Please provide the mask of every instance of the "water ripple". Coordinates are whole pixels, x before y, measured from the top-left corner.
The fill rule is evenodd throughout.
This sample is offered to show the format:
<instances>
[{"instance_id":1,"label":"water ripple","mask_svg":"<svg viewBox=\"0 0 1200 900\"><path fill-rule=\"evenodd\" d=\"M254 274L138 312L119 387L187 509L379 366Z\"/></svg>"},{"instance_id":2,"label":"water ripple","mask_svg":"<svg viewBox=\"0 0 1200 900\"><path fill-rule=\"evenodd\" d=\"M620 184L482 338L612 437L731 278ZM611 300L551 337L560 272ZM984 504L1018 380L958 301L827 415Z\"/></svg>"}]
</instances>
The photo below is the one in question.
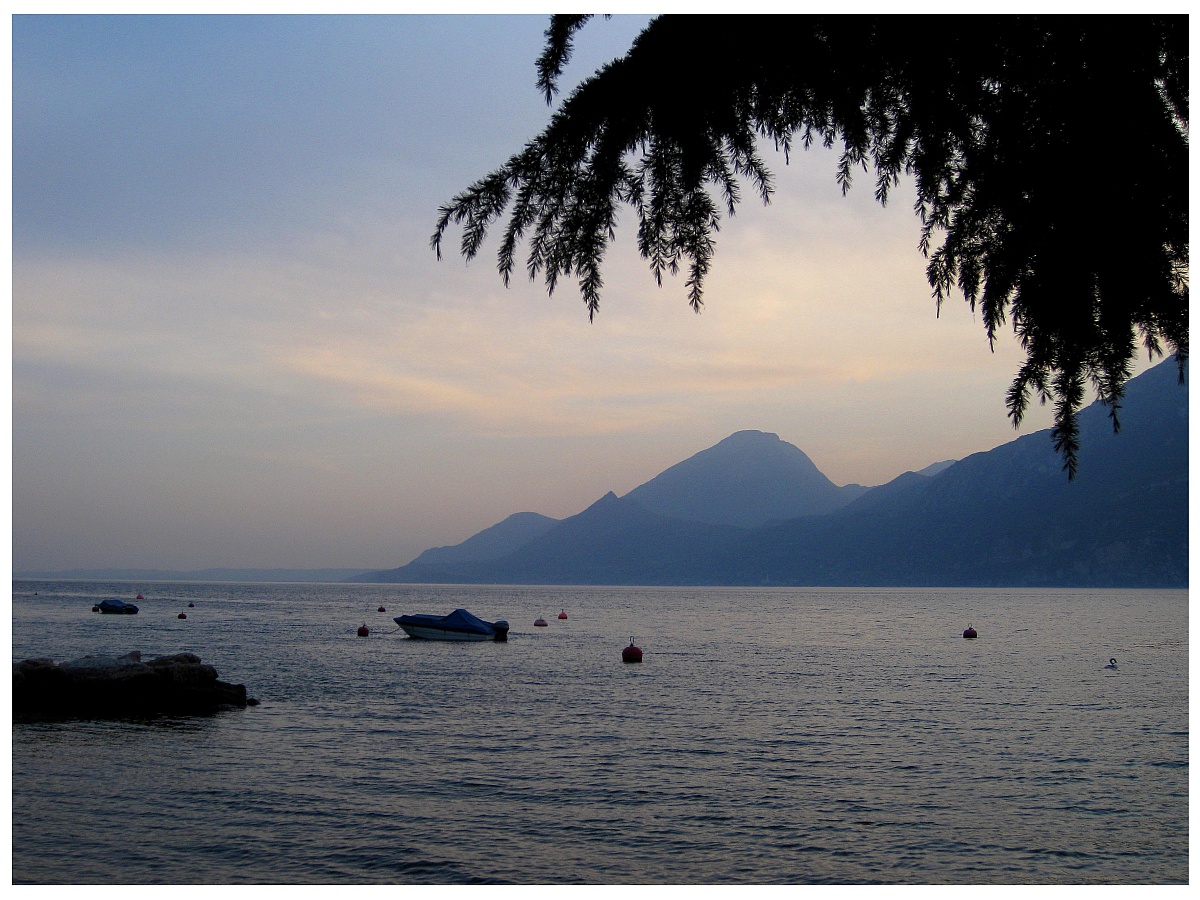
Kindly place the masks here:
<instances>
[{"instance_id":1,"label":"water ripple","mask_svg":"<svg viewBox=\"0 0 1200 900\"><path fill-rule=\"evenodd\" d=\"M129 593L122 585L38 585L38 598L14 584L13 657L195 650L228 680L244 681L263 705L203 719L15 724L13 731L13 882L52 884L545 884L1186 883L1188 876L1187 640L1161 637L1187 616L1187 592L724 590L181 585L145 586L144 614L123 624L87 612L93 597ZM572 619L539 632L513 631L508 644L436 645L392 635L377 606L417 612L465 607L481 615L530 622L547 609L568 608ZM647 655L640 667L624 666L618 653L633 632ZM173 618L180 601L197 603L187 631ZM1129 661L1113 679L1097 669L1113 654ZM981 630L976 643L958 638L967 617ZM743 622L753 609L754 630L731 630L720 623ZM374 633L364 641L353 633L365 616Z\"/></svg>"}]
</instances>

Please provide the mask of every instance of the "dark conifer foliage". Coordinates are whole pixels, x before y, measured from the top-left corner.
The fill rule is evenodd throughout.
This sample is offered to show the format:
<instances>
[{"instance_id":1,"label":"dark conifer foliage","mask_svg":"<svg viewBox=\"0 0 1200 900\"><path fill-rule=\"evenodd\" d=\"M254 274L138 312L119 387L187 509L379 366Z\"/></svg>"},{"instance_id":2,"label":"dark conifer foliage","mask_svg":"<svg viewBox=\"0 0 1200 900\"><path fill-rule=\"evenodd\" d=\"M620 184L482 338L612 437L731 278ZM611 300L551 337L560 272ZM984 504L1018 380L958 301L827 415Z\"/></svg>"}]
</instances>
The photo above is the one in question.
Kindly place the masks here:
<instances>
[{"instance_id":1,"label":"dark conifer foliage","mask_svg":"<svg viewBox=\"0 0 1200 900\"><path fill-rule=\"evenodd\" d=\"M786 159L814 142L843 148L834 178L848 191L856 171L871 172L880 203L903 174L914 177L929 282L938 306L956 290L979 312L990 339L1010 323L1027 353L1006 398L1016 426L1033 398L1056 407L1052 438L1069 475L1075 476L1079 412L1089 385L1109 408L1114 427L1139 340L1151 356L1176 352L1182 380L1188 345L1188 18L1135 16L875 17L662 16L652 21L624 55L585 80L562 104L545 130L512 158L441 208L432 244L437 251L450 224L462 225L461 253L468 259L479 253L490 227L508 213L498 253L498 270L507 285L522 243L527 243L526 272L553 292L560 277L576 277L590 317L598 312L605 254L622 204L632 207L638 219L637 246L658 280L686 265L688 300L698 311L722 215L733 215L746 182L765 204L773 193L772 177L756 150L760 140L784 149ZM539 88L551 103L577 31L589 16L555 16L537 67Z\"/></svg>"}]
</instances>

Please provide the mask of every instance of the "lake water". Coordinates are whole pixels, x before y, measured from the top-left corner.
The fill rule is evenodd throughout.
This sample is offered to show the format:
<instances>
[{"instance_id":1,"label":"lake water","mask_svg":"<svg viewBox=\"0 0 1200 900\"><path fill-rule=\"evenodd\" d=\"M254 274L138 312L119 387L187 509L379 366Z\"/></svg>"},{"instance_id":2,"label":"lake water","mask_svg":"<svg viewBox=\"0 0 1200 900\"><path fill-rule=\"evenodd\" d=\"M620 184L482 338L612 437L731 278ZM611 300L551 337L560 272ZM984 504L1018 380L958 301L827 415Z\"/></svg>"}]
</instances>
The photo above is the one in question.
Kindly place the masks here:
<instances>
[{"instance_id":1,"label":"lake water","mask_svg":"<svg viewBox=\"0 0 1200 900\"><path fill-rule=\"evenodd\" d=\"M1186 591L581 588L14 582L12 658L195 652L229 682L244 683L261 705L202 718L122 722L13 723L13 882L18 883L307 883L801 884L810 883L1183 883L1188 881L1188 597ZM402 613L446 613L457 607L512 624L508 643L449 644L408 639L391 620ZM141 591L138 616L93 615L89 607L107 596L130 601ZM640 666L620 662L631 636L646 654Z\"/></svg>"}]
</instances>

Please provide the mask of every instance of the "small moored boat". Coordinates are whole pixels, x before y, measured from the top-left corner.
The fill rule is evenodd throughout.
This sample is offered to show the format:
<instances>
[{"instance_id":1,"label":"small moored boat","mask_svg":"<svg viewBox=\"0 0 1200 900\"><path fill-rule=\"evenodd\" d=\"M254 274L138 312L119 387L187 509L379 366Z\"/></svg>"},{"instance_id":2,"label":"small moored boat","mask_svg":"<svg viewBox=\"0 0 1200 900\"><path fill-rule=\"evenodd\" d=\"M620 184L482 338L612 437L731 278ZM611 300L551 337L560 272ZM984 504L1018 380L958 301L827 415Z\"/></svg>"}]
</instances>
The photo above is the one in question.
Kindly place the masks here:
<instances>
[{"instance_id":1,"label":"small moored boat","mask_svg":"<svg viewBox=\"0 0 1200 900\"><path fill-rule=\"evenodd\" d=\"M506 641L509 625L504 619L489 623L462 609L456 609L450 614L443 616L420 614L396 616L394 620L411 638L448 641Z\"/></svg>"},{"instance_id":2,"label":"small moored boat","mask_svg":"<svg viewBox=\"0 0 1200 900\"><path fill-rule=\"evenodd\" d=\"M102 613L129 614L134 614L138 613L139 609L136 605L113 599L106 599L97 604L98 611Z\"/></svg>"}]
</instances>

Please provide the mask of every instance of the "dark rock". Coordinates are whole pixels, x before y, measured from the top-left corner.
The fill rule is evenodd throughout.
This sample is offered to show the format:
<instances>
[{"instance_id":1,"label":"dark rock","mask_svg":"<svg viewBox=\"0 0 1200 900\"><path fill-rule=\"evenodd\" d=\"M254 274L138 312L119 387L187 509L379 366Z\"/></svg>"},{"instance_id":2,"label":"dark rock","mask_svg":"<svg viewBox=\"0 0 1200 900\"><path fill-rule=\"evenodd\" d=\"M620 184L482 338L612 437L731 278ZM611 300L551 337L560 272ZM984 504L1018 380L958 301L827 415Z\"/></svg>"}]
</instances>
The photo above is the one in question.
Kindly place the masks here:
<instances>
[{"instance_id":1,"label":"dark rock","mask_svg":"<svg viewBox=\"0 0 1200 900\"><path fill-rule=\"evenodd\" d=\"M221 682L214 667L202 663L196 654L182 653L141 662L141 653L133 652L121 657L88 656L59 664L47 658L26 659L13 664L13 718L115 718L135 716L211 714L226 708L244 708L258 703L247 697L245 686Z\"/></svg>"},{"instance_id":2,"label":"dark rock","mask_svg":"<svg viewBox=\"0 0 1200 900\"><path fill-rule=\"evenodd\" d=\"M178 664L200 664L200 658L194 654L185 652L169 656L161 657L151 660L146 664L152 667L166 667Z\"/></svg>"}]
</instances>

